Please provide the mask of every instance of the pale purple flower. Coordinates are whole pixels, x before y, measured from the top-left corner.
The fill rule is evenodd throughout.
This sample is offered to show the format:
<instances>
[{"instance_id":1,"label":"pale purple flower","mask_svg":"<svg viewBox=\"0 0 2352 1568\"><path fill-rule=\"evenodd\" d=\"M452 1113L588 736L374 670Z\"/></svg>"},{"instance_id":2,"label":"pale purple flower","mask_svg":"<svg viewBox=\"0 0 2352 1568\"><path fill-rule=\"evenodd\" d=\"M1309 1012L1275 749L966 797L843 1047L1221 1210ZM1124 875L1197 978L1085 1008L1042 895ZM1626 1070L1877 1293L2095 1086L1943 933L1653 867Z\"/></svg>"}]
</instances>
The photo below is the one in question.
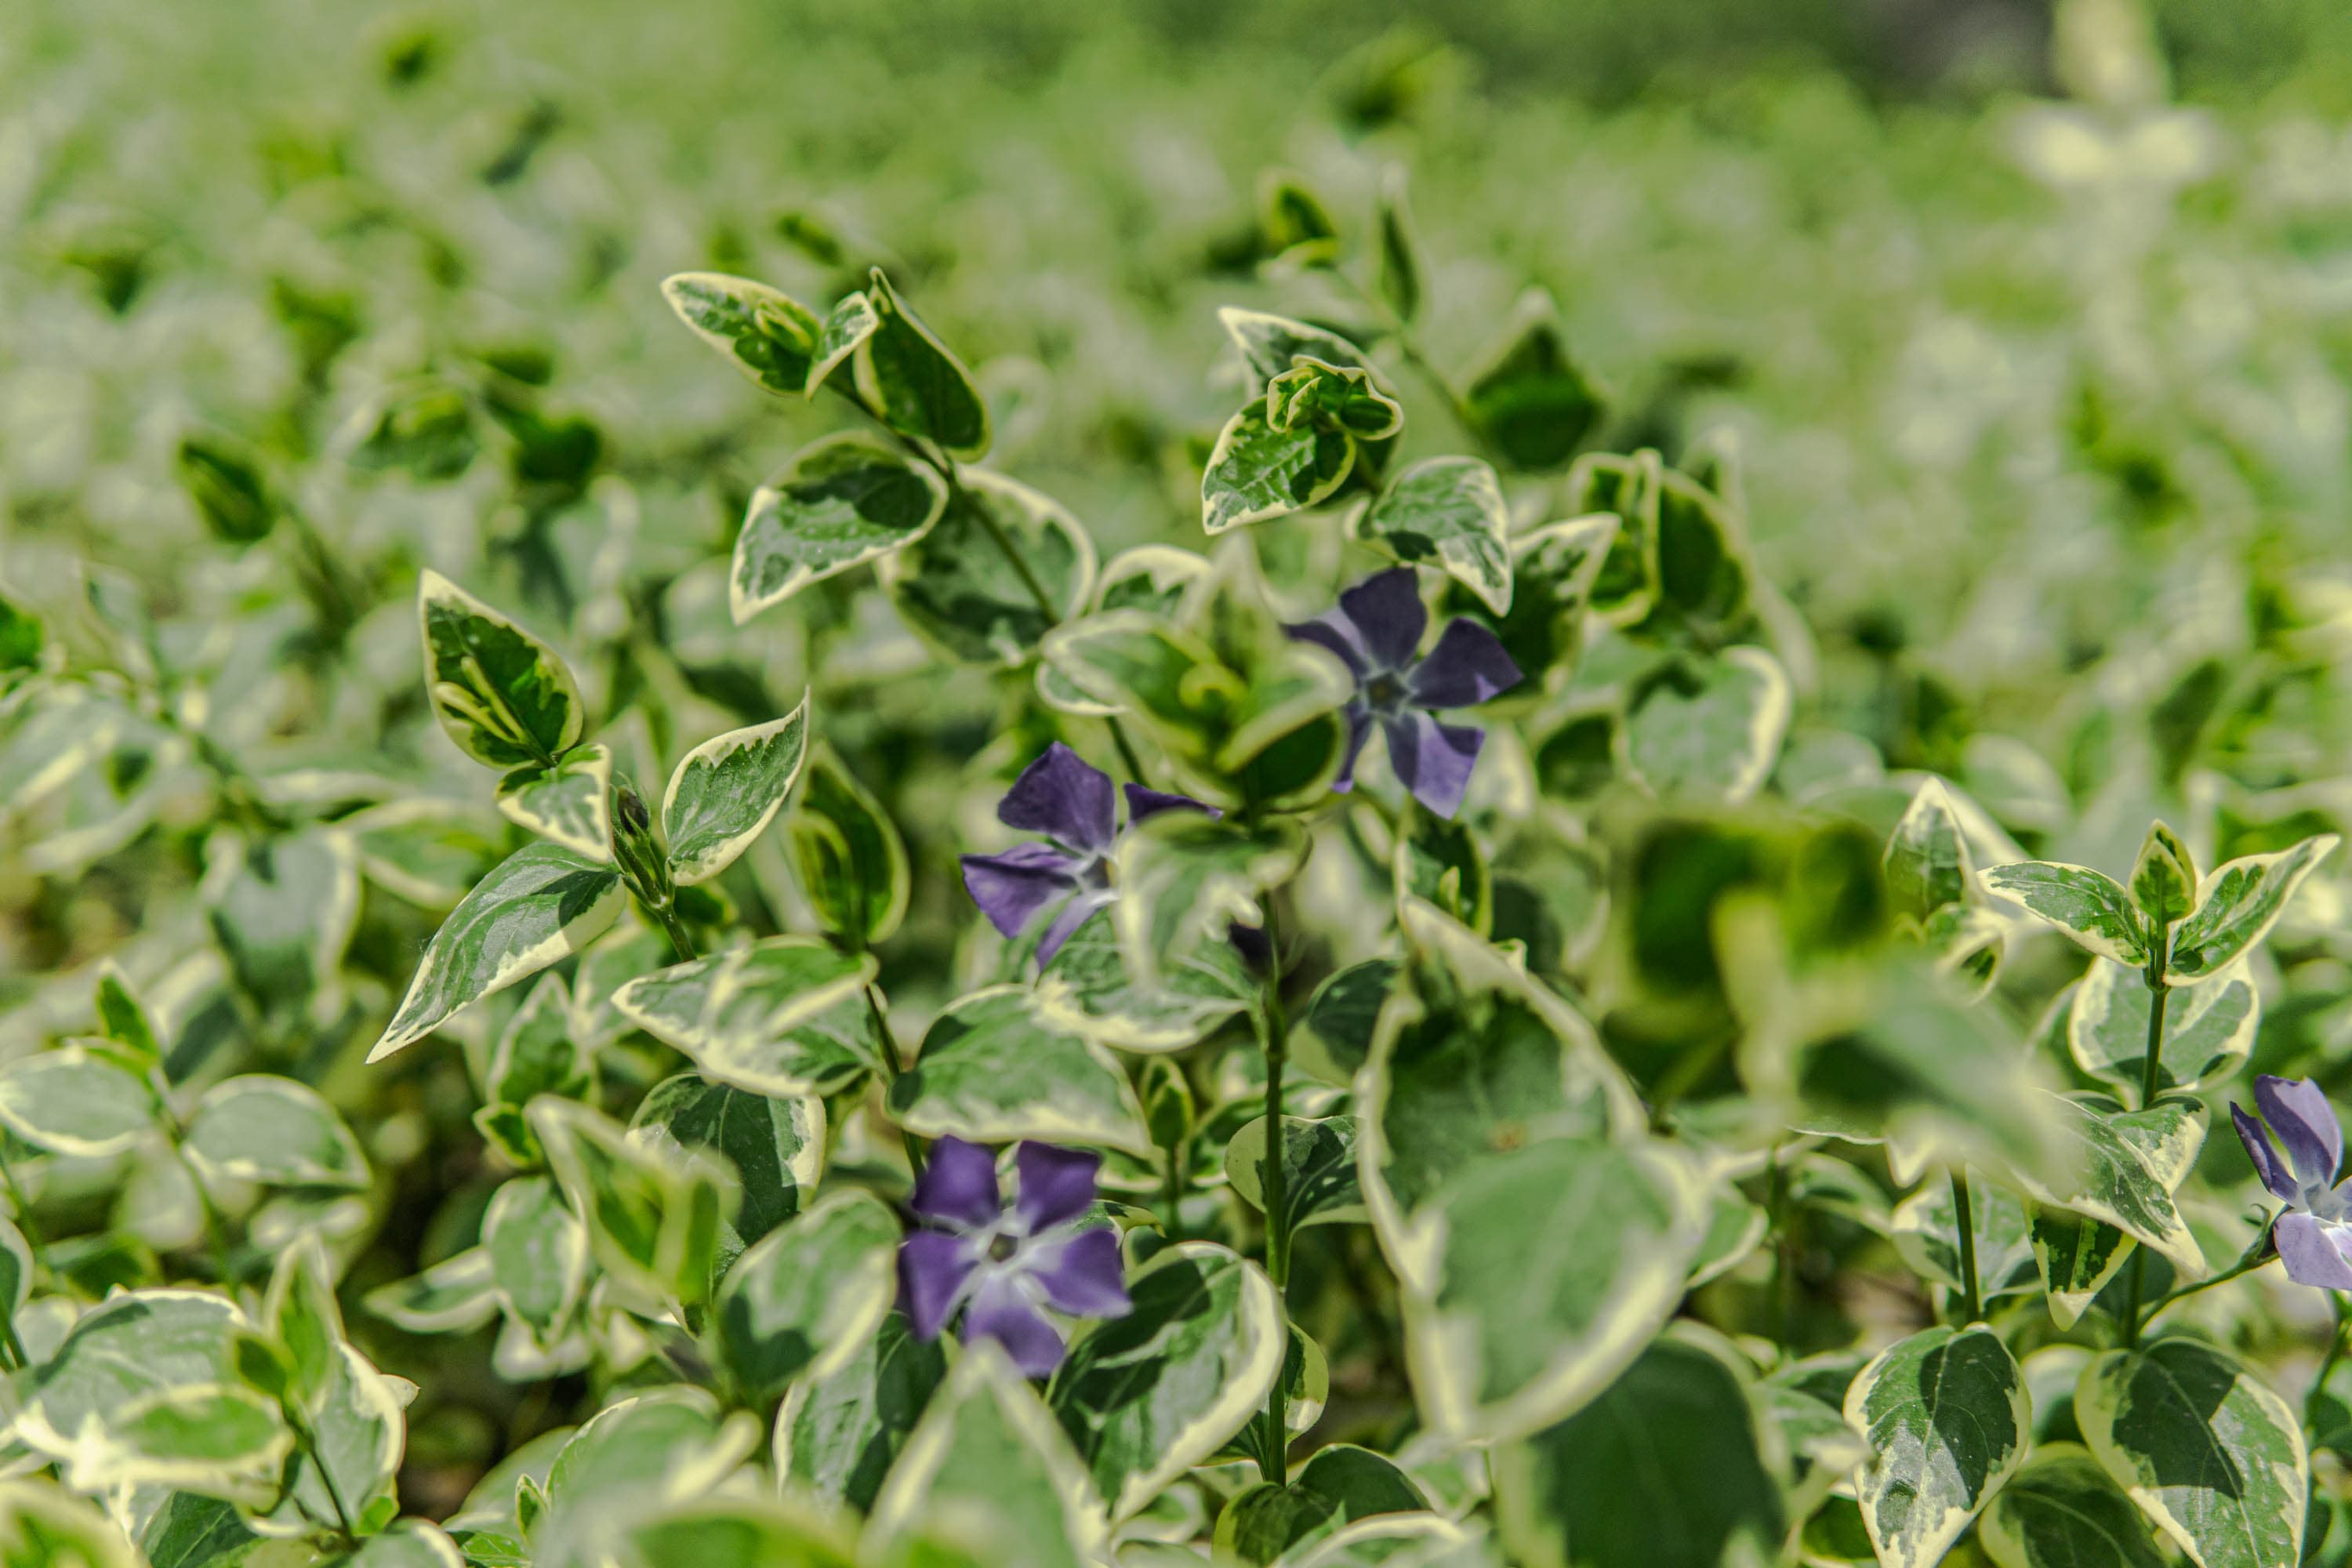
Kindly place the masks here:
<instances>
[{"instance_id":1,"label":"pale purple flower","mask_svg":"<svg viewBox=\"0 0 2352 1568\"><path fill-rule=\"evenodd\" d=\"M1010 1207L1000 1197L993 1153L984 1148L948 1135L936 1142L909 1204L923 1226L905 1237L899 1254L900 1300L918 1339L930 1341L962 1310L962 1340L993 1339L1027 1377L1046 1377L1059 1365L1066 1347L1062 1332L1041 1308L1072 1317L1117 1318L1130 1310L1116 1229L1086 1222L1095 1199L1100 1154L1024 1141L1015 1152L1016 1194Z\"/></svg>"},{"instance_id":2,"label":"pale purple flower","mask_svg":"<svg viewBox=\"0 0 2352 1568\"><path fill-rule=\"evenodd\" d=\"M2273 1226L2273 1243L2292 1280L2333 1289L2352 1289L2352 1181L2336 1184L2343 1142L2338 1119L2315 1082L2261 1075L2255 1079L2254 1098L2270 1131L2238 1105L2231 1109L2236 1130L2264 1186L2288 1206ZM2283 1159L2268 1134L2274 1134L2285 1152Z\"/></svg>"},{"instance_id":3,"label":"pale purple flower","mask_svg":"<svg viewBox=\"0 0 2352 1568\"><path fill-rule=\"evenodd\" d=\"M1036 952L1039 964L1049 963L1067 937L1114 898L1108 871L1111 851L1118 834L1113 781L1057 741L1024 770L1000 803L997 816L1009 827L1045 834L1046 841L1022 845L999 855L961 857L964 880L971 896L999 932L1009 938L1019 936L1049 910L1055 911ZM1185 808L1218 815L1215 809L1186 796L1157 792L1131 783L1123 786L1129 826L1166 809Z\"/></svg>"},{"instance_id":4,"label":"pale purple flower","mask_svg":"<svg viewBox=\"0 0 2352 1568\"><path fill-rule=\"evenodd\" d=\"M1435 712L1477 705L1519 683L1523 676L1493 633L1470 618L1452 619L1426 657L1418 657L1428 617L1412 568L1397 568L1371 576L1341 592L1338 609L1286 628L1293 637L1316 643L1339 656L1357 679L1358 692L1344 710L1349 729L1347 755L1334 789L1351 789L1356 763L1374 721L1385 736L1391 770L1423 807L1450 819L1459 808L1484 742L1482 729L1442 723Z\"/></svg>"}]
</instances>

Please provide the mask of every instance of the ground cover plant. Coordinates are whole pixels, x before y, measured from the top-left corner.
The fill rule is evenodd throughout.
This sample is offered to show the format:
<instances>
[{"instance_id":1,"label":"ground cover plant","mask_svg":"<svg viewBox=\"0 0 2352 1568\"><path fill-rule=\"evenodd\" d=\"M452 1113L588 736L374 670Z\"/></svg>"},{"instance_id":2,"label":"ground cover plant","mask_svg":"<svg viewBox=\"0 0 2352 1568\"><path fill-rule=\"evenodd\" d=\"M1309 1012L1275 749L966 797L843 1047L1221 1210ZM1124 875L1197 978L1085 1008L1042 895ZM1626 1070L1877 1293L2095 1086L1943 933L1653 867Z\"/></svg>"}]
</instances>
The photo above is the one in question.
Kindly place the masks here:
<instances>
[{"instance_id":1,"label":"ground cover plant","mask_svg":"<svg viewBox=\"0 0 2352 1568\"><path fill-rule=\"evenodd\" d=\"M0 132L0 201L26 236L0 275L0 1565L543 1568L1836 1564L2271 1568L2352 1561L2352 1183L2341 1184L2352 950L2347 936L2347 216L2326 16L2298 72L2233 101L2195 8L2069 0L2006 89L1930 108L1807 34L1829 59L1586 110L1562 185L1558 98L1478 94L1479 46L1400 26L1339 57L1311 6L1256 42L1184 54L1149 20L979 26L996 66L925 64L882 22L815 15L774 119L845 193L804 202L633 160L651 127L725 118L732 78L627 100L681 43L661 27L584 79L517 68L497 37L426 11L252 45L343 103L261 137L264 202L173 172L255 130L242 107L108 131L142 52L120 18L44 18ZM1286 144L1226 109L1297 93ZM928 116L874 84L937 88Z\"/></svg>"}]
</instances>

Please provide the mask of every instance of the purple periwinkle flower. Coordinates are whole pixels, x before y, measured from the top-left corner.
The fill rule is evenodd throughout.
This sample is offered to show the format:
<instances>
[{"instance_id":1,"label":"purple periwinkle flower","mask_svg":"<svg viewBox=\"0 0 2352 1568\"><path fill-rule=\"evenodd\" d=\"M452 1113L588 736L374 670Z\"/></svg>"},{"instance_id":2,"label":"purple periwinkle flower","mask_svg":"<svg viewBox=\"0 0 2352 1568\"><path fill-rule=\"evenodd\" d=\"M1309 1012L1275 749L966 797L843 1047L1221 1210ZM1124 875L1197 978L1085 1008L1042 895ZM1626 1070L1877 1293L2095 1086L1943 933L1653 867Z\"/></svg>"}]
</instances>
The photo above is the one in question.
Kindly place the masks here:
<instances>
[{"instance_id":1,"label":"purple periwinkle flower","mask_svg":"<svg viewBox=\"0 0 2352 1568\"><path fill-rule=\"evenodd\" d=\"M1035 955L1041 965L1050 961L1069 935L1114 898L1108 871L1111 850L1118 835L1112 780L1057 741L1024 770L1000 803L997 816L1009 827L1045 834L1046 841L1018 846L1000 855L961 857L966 888L999 933L1017 937L1049 910L1055 910ZM1185 808L1219 816L1215 809L1184 795L1157 792L1131 783L1123 786L1129 826L1166 809Z\"/></svg>"},{"instance_id":2,"label":"purple periwinkle flower","mask_svg":"<svg viewBox=\"0 0 2352 1568\"><path fill-rule=\"evenodd\" d=\"M2233 1104L2231 1110L2234 1126L2264 1187L2288 1206L2273 1226L2273 1239L2291 1280L2333 1289L2352 1289L2352 1182L2336 1183L2344 1142L2337 1117L2315 1081L2259 1075L2253 1087L2262 1121ZM2284 1159L2272 1143L2271 1134L2284 1147Z\"/></svg>"},{"instance_id":3,"label":"purple periwinkle flower","mask_svg":"<svg viewBox=\"0 0 2352 1568\"><path fill-rule=\"evenodd\" d=\"M1066 1347L1062 1332L1040 1308L1074 1317L1117 1318L1130 1310L1116 1229L1086 1224L1094 1201L1100 1154L1031 1142L1021 1142L1015 1153L1016 1194L1009 1208L1000 1197L994 1155L982 1147L948 1135L936 1142L909 1204L923 1226L906 1237L899 1252L900 1299L918 1339L931 1341L961 1309L963 1340L993 1339L1003 1346L1025 1376L1046 1377L1059 1365Z\"/></svg>"},{"instance_id":4,"label":"purple periwinkle flower","mask_svg":"<svg viewBox=\"0 0 2352 1568\"><path fill-rule=\"evenodd\" d=\"M1441 723L1434 712L1477 705L1518 684L1523 675L1491 630L1466 617L1451 620L1425 658L1418 653L1428 618L1413 569L1405 566L1377 574L1341 592L1338 609L1286 629L1336 654L1355 676L1359 690L1344 710L1349 728L1347 757L1334 789L1351 789L1356 763L1375 721L1385 737L1391 769L1423 806L1450 819L1461 805L1485 736L1482 729Z\"/></svg>"}]
</instances>

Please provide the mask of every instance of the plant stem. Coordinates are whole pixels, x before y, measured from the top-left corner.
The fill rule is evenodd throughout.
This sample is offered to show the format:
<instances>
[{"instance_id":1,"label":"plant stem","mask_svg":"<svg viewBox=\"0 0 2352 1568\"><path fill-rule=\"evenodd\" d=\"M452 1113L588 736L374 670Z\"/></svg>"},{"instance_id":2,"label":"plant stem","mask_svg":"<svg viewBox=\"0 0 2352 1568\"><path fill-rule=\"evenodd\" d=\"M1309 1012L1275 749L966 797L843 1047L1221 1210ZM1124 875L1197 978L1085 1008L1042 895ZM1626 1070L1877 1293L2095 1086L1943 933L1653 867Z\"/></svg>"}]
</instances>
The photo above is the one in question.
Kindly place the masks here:
<instances>
[{"instance_id":1,"label":"plant stem","mask_svg":"<svg viewBox=\"0 0 2352 1568\"><path fill-rule=\"evenodd\" d=\"M700 956L676 910L674 900L666 900L658 905L649 905L662 925L679 962L693 962Z\"/></svg>"},{"instance_id":2,"label":"plant stem","mask_svg":"<svg viewBox=\"0 0 2352 1568\"><path fill-rule=\"evenodd\" d=\"M45 1266L42 1249L28 1198L22 1188L4 1147L0 1147L0 1181L4 1181L15 1212L15 1220L26 1243L37 1269ZM5 1137L0 1137L0 1144L5 1144Z\"/></svg>"},{"instance_id":3,"label":"plant stem","mask_svg":"<svg viewBox=\"0 0 2352 1568\"><path fill-rule=\"evenodd\" d=\"M1282 941L1276 891L1270 889L1264 898L1265 931L1269 945L1268 974L1265 991L1264 1048L1265 1069L1265 1151L1260 1169L1266 1228L1266 1269L1283 1305L1283 1321L1287 1333L1286 1291L1290 1245L1284 1158L1283 1077L1286 1056L1286 1018L1281 996ZM1279 1368L1268 1398L1268 1439L1264 1479L1278 1487L1286 1483L1287 1436L1285 1380Z\"/></svg>"},{"instance_id":4,"label":"plant stem","mask_svg":"<svg viewBox=\"0 0 2352 1568\"><path fill-rule=\"evenodd\" d=\"M2168 1294L2146 1313L2146 1321L2151 1323L2157 1315L2175 1303L2255 1270L2274 1260L2276 1254L2272 1246L2269 1224L2266 1219L2261 1235L2234 1265L2227 1270Z\"/></svg>"},{"instance_id":5,"label":"plant stem","mask_svg":"<svg viewBox=\"0 0 2352 1568\"><path fill-rule=\"evenodd\" d=\"M1949 1173L1954 1205L1961 1274L1963 1325L1979 1321L1983 1315L1973 1223L1971 1197L1965 1166L1954 1165Z\"/></svg>"},{"instance_id":6,"label":"plant stem","mask_svg":"<svg viewBox=\"0 0 2352 1568\"><path fill-rule=\"evenodd\" d=\"M352 1517L336 1483L320 1451L316 1436L308 1421L301 1416L290 1402L281 1401L281 1407L300 1447L316 1472L333 1509L346 1546L355 1545L357 1538Z\"/></svg>"},{"instance_id":7,"label":"plant stem","mask_svg":"<svg viewBox=\"0 0 2352 1568\"><path fill-rule=\"evenodd\" d=\"M1774 1340L1786 1345L1790 1328L1791 1285L1790 1259L1790 1244L1786 1229L1788 1177L1781 1157L1781 1144L1774 1142L1768 1156L1766 1201L1768 1223L1772 1237L1772 1263L1770 1281L1770 1298L1774 1318Z\"/></svg>"},{"instance_id":8,"label":"plant stem","mask_svg":"<svg viewBox=\"0 0 2352 1568\"><path fill-rule=\"evenodd\" d=\"M887 1021L882 999L876 986L870 983L864 988L870 1014L877 1031L887 1084L895 1085L899 1079L902 1069L897 1040ZM912 1176L919 1182L927 1166L923 1139L901 1126L898 1131Z\"/></svg>"},{"instance_id":9,"label":"plant stem","mask_svg":"<svg viewBox=\"0 0 2352 1568\"><path fill-rule=\"evenodd\" d=\"M2157 1097L2168 987L2164 978L2168 957L2168 932L2159 930L2154 936L2144 978L2151 1000L2142 1067L2139 1110L2151 1106ZM2122 1327L2122 1343L2126 1349L2137 1348L2142 1326L2141 1307L2144 1293L2147 1250L2144 1242L2137 1247L2131 1262L2126 1313Z\"/></svg>"}]
</instances>

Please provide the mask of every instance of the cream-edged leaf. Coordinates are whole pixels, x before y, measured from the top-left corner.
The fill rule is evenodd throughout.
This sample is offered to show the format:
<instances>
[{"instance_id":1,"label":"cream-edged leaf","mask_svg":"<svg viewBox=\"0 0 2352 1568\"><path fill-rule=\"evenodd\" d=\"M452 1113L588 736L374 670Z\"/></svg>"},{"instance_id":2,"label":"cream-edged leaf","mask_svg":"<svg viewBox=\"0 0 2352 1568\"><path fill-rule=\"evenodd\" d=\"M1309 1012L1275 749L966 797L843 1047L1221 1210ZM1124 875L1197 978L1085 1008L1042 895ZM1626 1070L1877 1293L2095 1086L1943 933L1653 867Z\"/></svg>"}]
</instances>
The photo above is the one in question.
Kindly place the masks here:
<instances>
[{"instance_id":1,"label":"cream-edged leaf","mask_svg":"<svg viewBox=\"0 0 2352 1568\"><path fill-rule=\"evenodd\" d=\"M613 758L610 747L598 742L574 750L552 765L528 764L507 773L499 783L497 800L501 814L522 827L594 861L608 862L612 859L610 805Z\"/></svg>"},{"instance_id":2,"label":"cream-edged leaf","mask_svg":"<svg viewBox=\"0 0 2352 1568\"><path fill-rule=\"evenodd\" d=\"M807 752L809 701L806 692L790 713L767 723L732 731L706 741L688 753L673 771L663 796L661 813L670 874L679 884L697 884L722 872L773 819L798 778Z\"/></svg>"}]
</instances>

